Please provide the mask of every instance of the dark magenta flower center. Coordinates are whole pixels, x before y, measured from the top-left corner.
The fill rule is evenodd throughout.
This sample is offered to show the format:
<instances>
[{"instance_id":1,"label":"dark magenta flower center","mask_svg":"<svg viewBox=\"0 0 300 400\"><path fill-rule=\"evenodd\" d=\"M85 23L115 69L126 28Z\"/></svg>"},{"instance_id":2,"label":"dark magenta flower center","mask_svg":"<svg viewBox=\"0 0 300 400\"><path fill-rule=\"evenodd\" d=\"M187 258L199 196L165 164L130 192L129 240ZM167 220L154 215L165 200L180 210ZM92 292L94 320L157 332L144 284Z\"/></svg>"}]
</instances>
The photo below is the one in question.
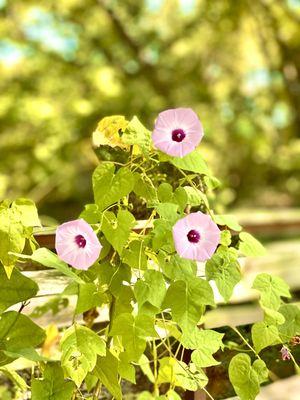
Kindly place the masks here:
<instances>
[{"instance_id":1,"label":"dark magenta flower center","mask_svg":"<svg viewBox=\"0 0 300 400\"><path fill-rule=\"evenodd\" d=\"M186 136L185 132L181 129L174 129L172 132L172 140L176 142L182 142L183 140Z\"/></svg>"},{"instance_id":2,"label":"dark magenta flower center","mask_svg":"<svg viewBox=\"0 0 300 400\"><path fill-rule=\"evenodd\" d=\"M78 234L75 238L75 242L78 246L80 248L84 248L86 245L86 240L83 236L79 234L79 236Z\"/></svg>"},{"instance_id":3,"label":"dark magenta flower center","mask_svg":"<svg viewBox=\"0 0 300 400\"><path fill-rule=\"evenodd\" d=\"M200 233L197 231L193 229L188 232L187 237L189 241L189 242L193 243L197 243L199 242L201 237L200 238Z\"/></svg>"}]
</instances>

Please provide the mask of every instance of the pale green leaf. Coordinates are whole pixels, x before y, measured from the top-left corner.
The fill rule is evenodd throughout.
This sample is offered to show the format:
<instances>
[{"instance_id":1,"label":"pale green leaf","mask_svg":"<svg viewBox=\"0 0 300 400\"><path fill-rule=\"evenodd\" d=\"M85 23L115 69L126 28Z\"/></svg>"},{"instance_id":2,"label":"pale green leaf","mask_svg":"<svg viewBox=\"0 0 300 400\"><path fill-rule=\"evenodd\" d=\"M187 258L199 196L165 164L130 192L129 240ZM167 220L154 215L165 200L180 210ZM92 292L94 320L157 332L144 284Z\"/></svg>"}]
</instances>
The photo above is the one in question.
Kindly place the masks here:
<instances>
[{"instance_id":1,"label":"pale green leaf","mask_svg":"<svg viewBox=\"0 0 300 400\"><path fill-rule=\"evenodd\" d=\"M166 287L165 282L163 276L159 271L151 270L147 270L144 275L142 281L141 279L137 281L134 287L134 291L139 307L143 306L145 302L148 302L159 309L160 309L166 293Z\"/></svg>"},{"instance_id":2,"label":"pale green leaf","mask_svg":"<svg viewBox=\"0 0 300 400\"><path fill-rule=\"evenodd\" d=\"M150 382L154 384L155 380L153 372L150 366L150 362L146 355L144 354L143 353L138 361L138 363L142 371L147 377Z\"/></svg>"},{"instance_id":3,"label":"pale green leaf","mask_svg":"<svg viewBox=\"0 0 300 400\"><path fill-rule=\"evenodd\" d=\"M130 243L128 247L129 248L124 249L123 254L122 252L123 262L127 264L132 268L135 269L145 270L147 267L147 257L145 253L145 247L143 243L144 242L139 240L135 240L131 242Z\"/></svg>"},{"instance_id":4,"label":"pale green leaf","mask_svg":"<svg viewBox=\"0 0 300 400\"><path fill-rule=\"evenodd\" d=\"M134 189L133 189L136 195L146 200L147 204L147 207L152 207L157 204L158 200L157 193L157 191L154 185L151 181L150 178L146 178L146 177L142 175L138 175L138 177L135 184Z\"/></svg>"},{"instance_id":5,"label":"pale green leaf","mask_svg":"<svg viewBox=\"0 0 300 400\"><path fill-rule=\"evenodd\" d=\"M271 309L278 310L282 302L280 297L285 297L290 298L291 296L289 290L289 286L281 278L264 273L257 275L253 283L252 287L260 292L261 299L260 301L263 306Z\"/></svg>"},{"instance_id":6,"label":"pale green leaf","mask_svg":"<svg viewBox=\"0 0 300 400\"><path fill-rule=\"evenodd\" d=\"M214 215L213 218L217 225L226 226L231 229L238 232L238 230L239 232L242 228L237 221L237 219L235 216L231 215Z\"/></svg>"},{"instance_id":7,"label":"pale green leaf","mask_svg":"<svg viewBox=\"0 0 300 400\"><path fill-rule=\"evenodd\" d=\"M280 336L283 342L287 342L294 336L300 335L300 310L298 306L290 304L286 304L282 306L281 306L279 310L279 311L283 316L285 318L285 322L281 325L278 328Z\"/></svg>"},{"instance_id":8,"label":"pale green leaf","mask_svg":"<svg viewBox=\"0 0 300 400\"><path fill-rule=\"evenodd\" d=\"M192 278L192 277L184 281L180 280L172 283L168 289L164 303L164 308L170 308L172 312L172 317L174 321L176 321L184 333L192 331L199 321L204 311L206 305L215 306L213 292L208 282L200 278Z\"/></svg>"},{"instance_id":9,"label":"pale green leaf","mask_svg":"<svg viewBox=\"0 0 300 400\"><path fill-rule=\"evenodd\" d=\"M13 210L17 210L20 214L20 220L23 226L28 227L32 227L41 226L41 223L38 216L38 212L35 204L32 200L23 198L19 198L13 202L11 207Z\"/></svg>"},{"instance_id":10,"label":"pale green leaf","mask_svg":"<svg viewBox=\"0 0 300 400\"><path fill-rule=\"evenodd\" d=\"M205 386L207 384L208 380L206 376L202 370L198 371L191 365L189 366L183 362L171 357L165 357L159 360L160 365L158 377L157 381L159 384L164 383L171 383L172 385L181 387L187 390L194 391Z\"/></svg>"},{"instance_id":11,"label":"pale green leaf","mask_svg":"<svg viewBox=\"0 0 300 400\"><path fill-rule=\"evenodd\" d=\"M212 330L201 330L197 327L189 334L183 334L180 341L185 348L191 349L195 349L192 354L191 358L194 363L198 369L215 365L220 363L214 359L213 354L217 352L221 348L223 348L222 337L223 339L224 334L221 334Z\"/></svg>"},{"instance_id":12,"label":"pale green leaf","mask_svg":"<svg viewBox=\"0 0 300 400\"><path fill-rule=\"evenodd\" d=\"M0 266L0 312L2 312L10 306L19 302L24 301L33 297L37 294L38 289L38 285L32 280L26 277L20 273L18 269L14 269L10 278L7 278L4 268Z\"/></svg>"},{"instance_id":13,"label":"pale green leaf","mask_svg":"<svg viewBox=\"0 0 300 400\"><path fill-rule=\"evenodd\" d=\"M92 180L95 202L98 206L99 211L103 210L107 207L117 202L121 199L129 194L133 190L135 183L135 178L133 174L129 169L124 167L119 169L115 175L115 167L112 163L106 162L102 162L94 171Z\"/></svg>"},{"instance_id":14,"label":"pale green leaf","mask_svg":"<svg viewBox=\"0 0 300 400\"><path fill-rule=\"evenodd\" d=\"M180 169L181 169L197 173L206 175L210 175L210 171L206 163L203 159L199 151L196 150L192 152L181 158L179 157L168 157L168 161L175 166Z\"/></svg>"},{"instance_id":15,"label":"pale green leaf","mask_svg":"<svg viewBox=\"0 0 300 400\"><path fill-rule=\"evenodd\" d=\"M120 314L113 320L111 329L109 333L110 336L122 336L122 344L124 347L129 360L137 362L144 351L146 346L146 337L156 337L157 335L154 329L154 320L151 316L145 315L139 315L135 317L131 314L127 313L123 313L125 314Z\"/></svg>"},{"instance_id":16,"label":"pale green leaf","mask_svg":"<svg viewBox=\"0 0 300 400\"><path fill-rule=\"evenodd\" d=\"M78 297L76 307L76 314L79 314L84 312L94 307L100 306L107 301L106 296L98 290L96 285L92 282L88 282L83 284L78 284Z\"/></svg>"},{"instance_id":17,"label":"pale green leaf","mask_svg":"<svg viewBox=\"0 0 300 400\"><path fill-rule=\"evenodd\" d=\"M14 265L17 260L17 256L9 253L22 253L25 243L24 228L21 222L21 215L20 211L10 208L2 208L0 211L0 261L5 268L6 273L9 278L11 274Z\"/></svg>"},{"instance_id":18,"label":"pale green leaf","mask_svg":"<svg viewBox=\"0 0 300 400\"><path fill-rule=\"evenodd\" d=\"M262 322L258 322L253 325L251 330L254 347L257 352L258 353L266 347L278 344L281 342L279 337L278 328L274 325L270 325L264 321L260 321Z\"/></svg>"},{"instance_id":19,"label":"pale green leaf","mask_svg":"<svg viewBox=\"0 0 300 400\"><path fill-rule=\"evenodd\" d=\"M15 311L9 311L2 314L0 318L0 365L3 365L7 363L7 356L2 352L6 351L17 355L11 358L17 358L20 351L37 346L43 342L45 338L44 330L37 325L28 317Z\"/></svg>"},{"instance_id":20,"label":"pale green leaf","mask_svg":"<svg viewBox=\"0 0 300 400\"><path fill-rule=\"evenodd\" d=\"M135 115L128 124L121 138L122 142L126 144L133 145L138 145L144 154L148 154L150 150L151 144L151 132L147 129L143 125Z\"/></svg>"},{"instance_id":21,"label":"pale green leaf","mask_svg":"<svg viewBox=\"0 0 300 400\"><path fill-rule=\"evenodd\" d=\"M182 258L178 255L174 254L167 260L163 257L159 255L159 264L163 272L169 279L174 280L185 280L197 275L197 265L195 261L190 260Z\"/></svg>"},{"instance_id":22,"label":"pale green leaf","mask_svg":"<svg viewBox=\"0 0 300 400\"><path fill-rule=\"evenodd\" d=\"M32 379L32 400L71 400L73 396L74 387L74 383L69 381L65 381L64 378L62 368L56 363L48 363L45 368L43 376L43 379Z\"/></svg>"},{"instance_id":23,"label":"pale green leaf","mask_svg":"<svg viewBox=\"0 0 300 400\"><path fill-rule=\"evenodd\" d=\"M122 394L120 384L118 378L118 359L112 355L112 353L108 350L105 357L98 356L97 361L93 374L97 376L100 381L108 390L116 400L122 400Z\"/></svg>"},{"instance_id":24,"label":"pale green leaf","mask_svg":"<svg viewBox=\"0 0 300 400\"><path fill-rule=\"evenodd\" d=\"M124 248L128 240L131 230L135 223L135 219L129 211L125 210L118 210L117 218L113 212L106 211L103 216L103 220L101 228L106 238L111 244L116 251L121 255Z\"/></svg>"},{"instance_id":25,"label":"pale green leaf","mask_svg":"<svg viewBox=\"0 0 300 400\"><path fill-rule=\"evenodd\" d=\"M266 251L262 244L250 234L245 232L241 232L239 236L239 237L241 241L239 245L239 250L246 256L254 256L252 257L260 256L264 256L266 253Z\"/></svg>"},{"instance_id":26,"label":"pale green leaf","mask_svg":"<svg viewBox=\"0 0 300 400\"><path fill-rule=\"evenodd\" d=\"M135 369L133 365L128 361L128 358L126 353L120 353L119 355L118 372L121 377L126 380L134 384L136 383L135 374Z\"/></svg>"},{"instance_id":27,"label":"pale green leaf","mask_svg":"<svg viewBox=\"0 0 300 400\"><path fill-rule=\"evenodd\" d=\"M228 302L233 292L234 287L241 279L241 273L239 264L237 260L237 252L232 248L228 248L221 245L217 252L213 255L211 259L206 262L205 271L207 280L214 280L220 293L226 302Z\"/></svg>"},{"instance_id":28,"label":"pale green leaf","mask_svg":"<svg viewBox=\"0 0 300 400\"><path fill-rule=\"evenodd\" d=\"M95 367L97 359L97 355L104 356L106 353L106 346L104 340L89 328L75 324L65 331L61 341L61 348L62 352L61 363L66 373L75 383L79 387L89 371L90 373Z\"/></svg>"},{"instance_id":29,"label":"pale green leaf","mask_svg":"<svg viewBox=\"0 0 300 400\"><path fill-rule=\"evenodd\" d=\"M254 400L258 394L260 390L260 383L266 380L268 372L267 368L262 360L256 360L251 366L251 361L250 357L246 354L237 354L231 359L229 367L229 377L232 384L236 393L240 398L240 400Z\"/></svg>"}]
</instances>

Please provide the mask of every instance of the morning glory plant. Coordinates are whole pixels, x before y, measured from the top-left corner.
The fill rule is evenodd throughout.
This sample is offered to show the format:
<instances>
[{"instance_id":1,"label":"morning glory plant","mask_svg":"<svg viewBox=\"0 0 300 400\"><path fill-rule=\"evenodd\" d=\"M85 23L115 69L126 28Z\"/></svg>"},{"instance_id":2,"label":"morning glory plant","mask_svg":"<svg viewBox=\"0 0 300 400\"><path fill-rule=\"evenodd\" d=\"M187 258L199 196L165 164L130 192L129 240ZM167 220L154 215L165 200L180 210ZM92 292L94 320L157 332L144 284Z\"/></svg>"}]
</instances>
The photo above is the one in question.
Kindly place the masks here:
<instances>
[{"instance_id":1,"label":"morning glory plant","mask_svg":"<svg viewBox=\"0 0 300 400\"><path fill-rule=\"evenodd\" d=\"M234 336L228 342L225 329L207 329L206 318L222 299L222 304L229 302L236 286L242 277L239 261L242 256L259 256L265 254L263 246L249 233L244 232L233 216L215 214L211 203L218 181L212 174L203 157L201 143L203 136L202 124L194 111L188 108L161 111L150 131L135 117L129 120L119 115L105 117L99 123L92 137L99 163L92 175L93 202L84 206L77 219L66 221L56 228L55 251L38 247L33 229L40 224L35 205L29 200L19 199L14 202L5 201L0 204L0 263L1 282L0 295L0 368L20 357L27 358L36 363L39 373L31 377L31 400L41 400L51 398L69 400L87 398L95 400L100 398L104 389L116 400L123 399L122 382L127 381L135 386L137 369L149 379L149 390L137 395L137 400L177 400L183 397L185 391L202 391L208 398L213 399L209 389L209 369L218 367L224 350L231 353L228 374L234 390L241 400L255 400L261 384L274 379L260 352L270 346L278 346L278 356L297 365L292 353L300 333L300 313L298 307L285 301L291 297L288 286L282 279L263 273L255 277L252 288L259 294L259 304L263 311L263 319L252 324L250 342L237 327L229 328ZM37 284L21 273L22 263L28 259L43 266L55 269L69 281L62 293L38 309L39 315L55 305L58 313L64 299L73 296L68 324L59 330L59 348L45 357L40 349L49 334L34 322L35 311L30 317L23 312L28 300L39 296ZM23 302L18 312L6 310L17 302Z\"/></svg>"}]
</instances>

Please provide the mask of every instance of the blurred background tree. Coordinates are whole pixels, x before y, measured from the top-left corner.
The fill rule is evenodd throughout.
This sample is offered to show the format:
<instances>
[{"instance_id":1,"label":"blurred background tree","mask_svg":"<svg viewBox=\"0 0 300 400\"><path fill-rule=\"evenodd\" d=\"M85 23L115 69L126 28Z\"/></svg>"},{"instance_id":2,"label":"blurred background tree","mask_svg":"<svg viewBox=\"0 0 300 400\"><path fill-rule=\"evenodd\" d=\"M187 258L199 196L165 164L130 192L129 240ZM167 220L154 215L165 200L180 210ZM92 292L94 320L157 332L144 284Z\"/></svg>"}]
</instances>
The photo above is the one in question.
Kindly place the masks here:
<instances>
[{"instance_id":1,"label":"blurred background tree","mask_svg":"<svg viewBox=\"0 0 300 400\"><path fill-rule=\"evenodd\" d=\"M220 202L229 207L281 207L300 206L300 0L197 0L43 0L0 0L0 74L0 198L26 196L35 200L44 214L62 220L76 216L85 202L91 202L90 173L97 163L91 144L91 135L100 119L106 115L123 114L130 119L135 113L150 130L157 113L167 108L182 106L193 107L204 124L206 136L200 147L215 173L228 188L220 192Z\"/></svg>"}]
</instances>

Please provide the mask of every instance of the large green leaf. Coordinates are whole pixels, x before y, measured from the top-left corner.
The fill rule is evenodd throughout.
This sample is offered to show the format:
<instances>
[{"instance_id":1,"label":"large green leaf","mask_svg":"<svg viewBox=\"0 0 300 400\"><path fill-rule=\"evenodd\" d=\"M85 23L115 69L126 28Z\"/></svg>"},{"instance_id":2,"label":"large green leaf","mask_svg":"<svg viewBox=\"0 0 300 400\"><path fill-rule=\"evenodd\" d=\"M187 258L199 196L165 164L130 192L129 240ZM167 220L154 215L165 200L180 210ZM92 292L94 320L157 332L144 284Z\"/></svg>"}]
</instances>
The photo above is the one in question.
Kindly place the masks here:
<instances>
[{"instance_id":1,"label":"large green leaf","mask_svg":"<svg viewBox=\"0 0 300 400\"><path fill-rule=\"evenodd\" d=\"M194 349L191 357L198 369L215 365L220 363L213 358L213 354L217 352L221 348L223 348L222 339L224 335L219 333L212 330L200 330L199 328L195 328L190 334L184 335L180 338L180 342L182 343L185 348Z\"/></svg>"},{"instance_id":2,"label":"large green leaf","mask_svg":"<svg viewBox=\"0 0 300 400\"><path fill-rule=\"evenodd\" d=\"M179 157L168 157L167 160L175 166L180 169L181 169L197 173L206 175L210 175L210 172L208 167L206 163L203 159L199 151L196 150L181 158ZM165 158L162 160L165 161Z\"/></svg>"},{"instance_id":3,"label":"large green leaf","mask_svg":"<svg viewBox=\"0 0 300 400\"><path fill-rule=\"evenodd\" d=\"M144 154L148 154L150 149L151 143L151 132L145 128L143 124L139 120L135 115L128 124L121 138L122 142L131 145L138 145Z\"/></svg>"},{"instance_id":4,"label":"large green leaf","mask_svg":"<svg viewBox=\"0 0 300 400\"><path fill-rule=\"evenodd\" d=\"M107 262L100 265L98 269L99 279L99 283L102 285L107 285L111 293L117 298L121 289L124 285L124 281L130 283L131 281L131 271L130 267L125 264L113 265Z\"/></svg>"},{"instance_id":5,"label":"large green leaf","mask_svg":"<svg viewBox=\"0 0 300 400\"><path fill-rule=\"evenodd\" d=\"M49 250L45 248L40 248L36 250L35 250L31 256L25 256L28 258L32 259L32 260L41 264L46 267L53 268L57 270L63 274L73 279L75 282L80 283L84 283L84 281L74 272L72 270L66 263L58 258L58 256Z\"/></svg>"},{"instance_id":6,"label":"large green leaf","mask_svg":"<svg viewBox=\"0 0 300 400\"><path fill-rule=\"evenodd\" d=\"M112 322L112 327L109 334L111 336L122 336L122 345L124 346L128 359L137 362L144 351L146 346L146 337L156 337L157 335L154 329L154 320L151 316L145 315L139 315L135 317L131 314L127 313L123 313L118 315Z\"/></svg>"},{"instance_id":7,"label":"large green leaf","mask_svg":"<svg viewBox=\"0 0 300 400\"><path fill-rule=\"evenodd\" d=\"M90 373L95 367L97 359L97 355L105 356L106 352L106 346L104 340L89 328L75 324L65 331L61 341L62 356L61 361L63 367L67 374L75 383L79 387L89 371Z\"/></svg>"},{"instance_id":8,"label":"large green leaf","mask_svg":"<svg viewBox=\"0 0 300 400\"><path fill-rule=\"evenodd\" d=\"M8 278L5 272L3 267L0 266L0 312L2 312L10 306L19 302L24 301L33 297L37 294L38 289L38 285L32 280L26 277L20 273L18 269L14 269L10 278Z\"/></svg>"},{"instance_id":9,"label":"large green leaf","mask_svg":"<svg viewBox=\"0 0 300 400\"><path fill-rule=\"evenodd\" d=\"M197 272L197 265L195 261L190 260L182 258L179 255L175 254L170 257L167 261L163 255L159 255L159 264L163 272L169 279L174 280L185 280L190 278L196 276Z\"/></svg>"},{"instance_id":10,"label":"large green leaf","mask_svg":"<svg viewBox=\"0 0 300 400\"><path fill-rule=\"evenodd\" d=\"M146 200L147 204L147 207L153 207L158 201L157 192L156 188L152 182L151 182L150 178L145 175L139 175L139 173L134 187L134 191L136 195Z\"/></svg>"},{"instance_id":11,"label":"large green leaf","mask_svg":"<svg viewBox=\"0 0 300 400\"><path fill-rule=\"evenodd\" d=\"M105 357L98 356L97 362L95 367L93 373L108 390L116 400L122 400L122 394L120 384L118 378L118 371L119 363L117 358L113 356L111 352L108 350Z\"/></svg>"},{"instance_id":12,"label":"large green leaf","mask_svg":"<svg viewBox=\"0 0 300 400\"><path fill-rule=\"evenodd\" d=\"M258 353L266 347L278 344L281 342L279 335L278 329L275 325L271 325L265 322L266 321L260 321L262 322L258 322L253 325L251 331L252 335L252 339L255 349Z\"/></svg>"},{"instance_id":13,"label":"large green leaf","mask_svg":"<svg viewBox=\"0 0 300 400\"><path fill-rule=\"evenodd\" d=\"M206 262L205 271L207 280L214 280L220 293L223 297L226 302L229 300L233 292L234 287L241 279L241 273L239 264L237 260L237 252L232 248L228 248L221 245L218 250L211 259Z\"/></svg>"},{"instance_id":14,"label":"large green leaf","mask_svg":"<svg viewBox=\"0 0 300 400\"><path fill-rule=\"evenodd\" d=\"M164 299L166 292L166 287L164 279L162 273L158 271L152 270L147 270L144 275L143 278L137 281L134 287L134 291L139 307L143 307L144 303L148 302L157 308L160 309L162 303Z\"/></svg>"},{"instance_id":15,"label":"large green leaf","mask_svg":"<svg viewBox=\"0 0 300 400\"><path fill-rule=\"evenodd\" d=\"M94 171L92 180L93 182L93 187L95 202L98 206L100 212L101 211L129 194L133 190L135 182L135 176L128 168L124 167L119 169L115 175L115 167L112 163L106 162L102 162Z\"/></svg>"},{"instance_id":16,"label":"large green leaf","mask_svg":"<svg viewBox=\"0 0 300 400\"><path fill-rule=\"evenodd\" d=\"M129 211L125 210L118 210L117 218L113 212L107 211L104 213L101 228L106 238L111 244L116 251L121 255L126 244L128 240L131 230L135 223L135 219L133 215Z\"/></svg>"},{"instance_id":17,"label":"large green leaf","mask_svg":"<svg viewBox=\"0 0 300 400\"><path fill-rule=\"evenodd\" d=\"M162 249L170 253L174 251L175 250L174 246L174 242L172 232L173 224L169 221L165 219L156 219L153 223L154 227L152 231L153 238L152 239L152 246L154 251L157 251Z\"/></svg>"},{"instance_id":18,"label":"large green leaf","mask_svg":"<svg viewBox=\"0 0 300 400\"><path fill-rule=\"evenodd\" d=\"M288 286L281 278L264 273L257 275L253 283L253 288L258 290L260 293L262 306L275 310L278 310L282 302L280 297L285 297L289 298L291 297Z\"/></svg>"},{"instance_id":19,"label":"large green leaf","mask_svg":"<svg viewBox=\"0 0 300 400\"><path fill-rule=\"evenodd\" d=\"M76 307L76 314L79 314L84 312L94 307L99 306L100 306L107 301L105 294L99 291L95 283L91 282L89 282L82 284L78 284L78 297Z\"/></svg>"},{"instance_id":20,"label":"large green leaf","mask_svg":"<svg viewBox=\"0 0 300 400\"><path fill-rule=\"evenodd\" d=\"M250 234L246 232L241 232L239 236L241 241L239 245L239 250L246 256L251 256L255 257L258 256L262 256L266 254L266 251L263 245L256 239Z\"/></svg>"},{"instance_id":21,"label":"large green leaf","mask_svg":"<svg viewBox=\"0 0 300 400\"><path fill-rule=\"evenodd\" d=\"M196 370L193 366L193 364L188 365L183 362L171 357L165 357L159 360L160 365L157 382L160 383L171 383L172 385L181 387L186 390L195 391L200 388L202 388L207 385L208 380L206 376L202 370Z\"/></svg>"},{"instance_id":22,"label":"large green leaf","mask_svg":"<svg viewBox=\"0 0 300 400\"><path fill-rule=\"evenodd\" d=\"M23 352L24 349L31 349L44 341L45 337L44 331L29 318L21 313L14 311L9 311L2 314L0 318L0 365L6 364L10 356L5 355L5 352L16 354L11 356L11 358L17 358L21 350L26 357L26 353Z\"/></svg>"},{"instance_id":23,"label":"large green leaf","mask_svg":"<svg viewBox=\"0 0 300 400\"><path fill-rule=\"evenodd\" d=\"M208 282L200 278L192 278L192 277L184 281L180 280L172 283L168 289L164 303L164 308L171 308L173 320L177 322L183 332L187 334L193 330L199 321L204 311L205 305L215 306L213 292Z\"/></svg>"},{"instance_id":24,"label":"large green leaf","mask_svg":"<svg viewBox=\"0 0 300 400\"><path fill-rule=\"evenodd\" d=\"M122 254L123 258L123 262L130 266L131 268L145 270L147 267L147 257L145 253L145 247L143 241L139 240L135 240L131 242L130 241L128 248L124 249L123 253Z\"/></svg>"},{"instance_id":25,"label":"large green leaf","mask_svg":"<svg viewBox=\"0 0 300 400\"><path fill-rule=\"evenodd\" d=\"M32 400L71 400L75 386L73 382L65 381L62 368L56 363L48 363L45 368L43 375L43 379L32 379Z\"/></svg>"},{"instance_id":26,"label":"large green leaf","mask_svg":"<svg viewBox=\"0 0 300 400\"><path fill-rule=\"evenodd\" d=\"M278 327L279 333L281 338L283 342L287 342L294 336L300 335L300 310L298 306L290 304L287 304L280 307L279 311L283 316L285 318L285 322Z\"/></svg>"},{"instance_id":27,"label":"large green leaf","mask_svg":"<svg viewBox=\"0 0 300 400\"><path fill-rule=\"evenodd\" d=\"M231 229L235 231L240 231L242 228L239 224L236 217L232 215L224 214L226 215L214 215L213 218L217 225L226 226Z\"/></svg>"},{"instance_id":28,"label":"large green leaf","mask_svg":"<svg viewBox=\"0 0 300 400\"><path fill-rule=\"evenodd\" d=\"M24 198L19 198L13 202L11 206L13 210L17 210L20 214L20 220L23 226L28 227L42 226L38 216L38 212L35 204L32 200Z\"/></svg>"},{"instance_id":29,"label":"large green leaf","mask_svg":"<svg viewBox=\"0 0 300 400\"><path fill-rule=\"evenodd\" d=\"M18 210L11 208L1 208L0 211L0 261L3 265L8 276L8 277L12 274L13 267L18 257L15 255L9 254L10 252L15 253L22 253L25 243L24 228L21 222L21 214Z\"/></svg>"},{"instance_id":30,"label":"large green leaf","mask_svg":"<svg viewBox=\"0 0 300 400\"><path fill-rule=\"evenodd\" d=\"M268 372L267 368L265 364L262 360L255 360L252 366L250 357L246 354L238 354L232 358L229 367L229 377L237 395L240 397L240 400L254 400L258 394L260 390L260 384L267 380Z\"/></svg>"}]
</instances>

